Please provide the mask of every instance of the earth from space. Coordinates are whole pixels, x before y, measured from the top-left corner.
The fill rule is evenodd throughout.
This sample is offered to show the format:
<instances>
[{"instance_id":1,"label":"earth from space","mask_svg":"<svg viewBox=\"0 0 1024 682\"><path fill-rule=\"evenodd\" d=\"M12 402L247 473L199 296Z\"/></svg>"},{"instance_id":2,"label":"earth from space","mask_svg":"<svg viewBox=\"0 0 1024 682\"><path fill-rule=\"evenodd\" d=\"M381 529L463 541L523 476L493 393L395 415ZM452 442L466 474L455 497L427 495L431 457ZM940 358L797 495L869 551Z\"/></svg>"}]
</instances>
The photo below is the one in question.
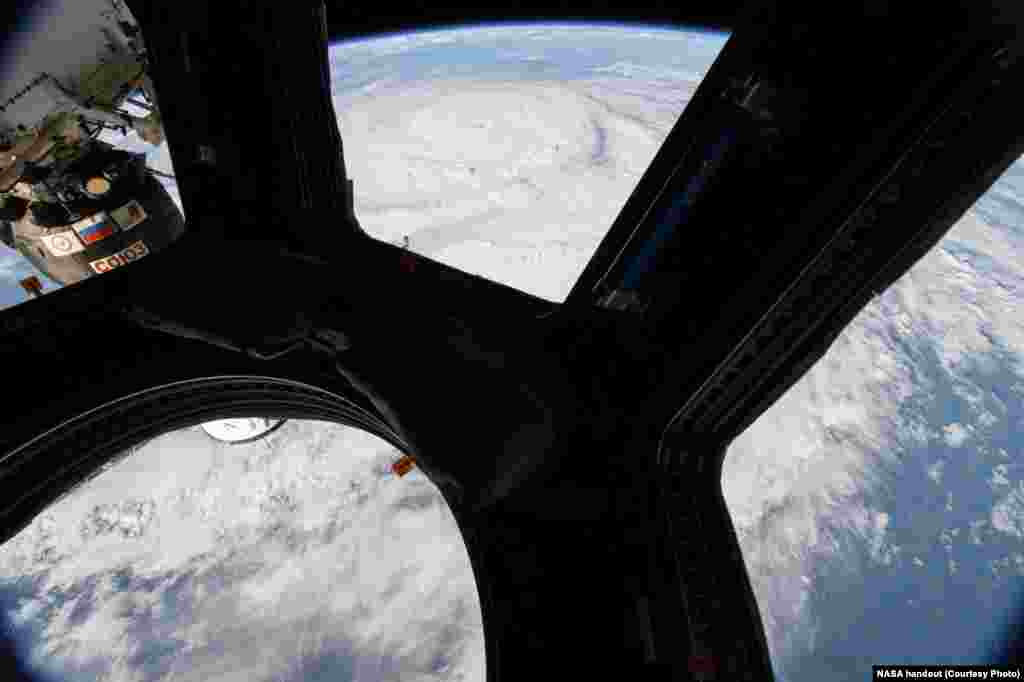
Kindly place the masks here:
<instances>
[{"instance_id":1,"label":"earth from space","mask_svg":"<svg viewBox=\"0 0 1024 682\"><path fill-rule=\"evenodd\" d=\"M1024 168L1016 163L922 261L864 309L821 360L730 447L722 481L762 616L779 680L865 680L872 664L989 662L1018 622L1024 584L1024 407ZM469 560L453 518L438 490L418 470L397 478L389 467L401 454L373 436L331 424L291 421L262 440L235 445L214 441L198 427L164 435L136 449L44 512L0 551L0 600L26 657L55 680L484 680L486 667L479 603ZM547 24L484 26L405 34L332 46L332 89L359 221L371 235L549 299L562 301L725 42L725 34L646 27ZM20 295L16 282L32 270L11 251L0 262L8 306ZM151 165L171 172L166 147L149 152Z\"/></svg>"}]
</instances>

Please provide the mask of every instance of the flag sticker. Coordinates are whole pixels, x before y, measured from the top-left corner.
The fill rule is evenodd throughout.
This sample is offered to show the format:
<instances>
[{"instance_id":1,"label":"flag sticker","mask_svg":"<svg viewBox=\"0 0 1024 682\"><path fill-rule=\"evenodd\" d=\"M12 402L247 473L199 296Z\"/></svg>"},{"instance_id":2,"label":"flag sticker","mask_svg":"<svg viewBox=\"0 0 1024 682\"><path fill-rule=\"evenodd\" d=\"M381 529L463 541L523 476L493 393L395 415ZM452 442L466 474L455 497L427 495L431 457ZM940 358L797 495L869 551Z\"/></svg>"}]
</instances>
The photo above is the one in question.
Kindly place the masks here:
<instances>
[{"instance_id":1,"label":"flag sticker","mask_svg":"<svg viewBox=\"0 0 1024 682\"><path fill-rule=\"evenodd\" d=\"M107 215L101 211L83 218L71 225L72 228L76 230L83 229L105 219Z\"/></svg>"},{"instance_id":2,"label":"flag sticker","mask_svg":"<svg viewBox=\"0 0 1024 682\"><path fill-rule=\"evenodd\" d=\"M134 200L112 211L110 215L122 230L129 230L147 219L147 214L138 201Z\"/></svg>"},{"instance_id":3,"label":"flag sticker","mask_svg":"<svg viewBox=\"0 0 1024 682\"><path fill-rule=\"evenodd\" d=\"M69 230L50 235L41 235L41 239L49 252L54 256L59 257L65 256L80 252L85 248L73 230Z\"/></svg>"},{"instance_id":4,"label":"flag sticker","mask_svg":"<svg viewBox=\"0 0 1024 682\"><path fill-rule=\"evenodd\" d=\"M114 234L117 230L116 224L105 213L101 212L87 218L79 221L73 225L74 230L85 245L94 243Z\"/></svg>"}]
</instances>

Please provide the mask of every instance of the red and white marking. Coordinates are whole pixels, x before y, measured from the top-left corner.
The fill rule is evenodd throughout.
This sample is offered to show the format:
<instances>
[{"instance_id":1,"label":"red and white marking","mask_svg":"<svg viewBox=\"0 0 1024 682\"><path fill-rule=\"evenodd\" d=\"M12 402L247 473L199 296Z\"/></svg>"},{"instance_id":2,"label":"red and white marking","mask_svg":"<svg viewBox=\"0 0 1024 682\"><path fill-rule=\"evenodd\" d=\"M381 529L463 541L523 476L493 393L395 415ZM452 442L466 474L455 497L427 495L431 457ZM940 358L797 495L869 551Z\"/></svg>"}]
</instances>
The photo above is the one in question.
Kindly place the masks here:
<instances>
[{"instance_id":1,"label":"red and white marking","mask_svg":"<svg viewBox=\"0 0 1024 682\"><path fill-rule=\"evenodd\" d=\"M142 241L137 241L126 248L110 256L90 262L90 267L98 274L102 274L121 266L125 265L149 254L149 250Z\"/></svg>"}]
</instances>

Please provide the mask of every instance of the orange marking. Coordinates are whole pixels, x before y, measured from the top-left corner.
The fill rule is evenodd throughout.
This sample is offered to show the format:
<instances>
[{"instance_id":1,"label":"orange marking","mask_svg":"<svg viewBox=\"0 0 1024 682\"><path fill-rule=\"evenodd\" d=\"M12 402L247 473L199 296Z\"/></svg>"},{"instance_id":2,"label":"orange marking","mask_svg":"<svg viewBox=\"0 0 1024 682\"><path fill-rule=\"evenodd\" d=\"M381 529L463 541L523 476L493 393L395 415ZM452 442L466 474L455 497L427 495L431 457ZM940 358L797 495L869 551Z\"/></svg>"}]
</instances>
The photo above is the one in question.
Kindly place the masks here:
<instances>
[{"instance_id":1,"label":"orange marking","mask_svg":"<svg viewBox=\"0 0 1024 682\"><path fill-rule=\"evenodd\" d=\"M392 464L392 472L400 477L405 475L415 467L415 462L414 458L408 455L403 455L401 459Z\"/></svg>"}]
</instances>

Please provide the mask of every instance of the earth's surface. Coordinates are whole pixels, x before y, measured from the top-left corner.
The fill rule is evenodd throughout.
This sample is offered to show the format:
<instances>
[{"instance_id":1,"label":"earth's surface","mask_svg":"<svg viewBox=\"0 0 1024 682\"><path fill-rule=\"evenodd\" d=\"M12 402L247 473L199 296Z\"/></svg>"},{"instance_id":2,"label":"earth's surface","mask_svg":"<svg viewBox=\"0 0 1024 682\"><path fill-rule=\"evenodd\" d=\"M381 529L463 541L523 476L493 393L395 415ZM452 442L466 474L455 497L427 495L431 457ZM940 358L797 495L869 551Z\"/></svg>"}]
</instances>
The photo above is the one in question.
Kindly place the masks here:
<instances>
[{"instance_id":1,"label":"earth's surface","mask_svg":"<svg viewBox=\"0 0 1024 682\"><path fill-rule=\"evenodd\" d=\"M864 680L872 663L984 662L1018 616L1024 572L1024 465L1020 453L1024 411L1024 170L1018 163L1007 173L931 254L862 312L814 369L732 445L722 480L765 622L776 671L780 680ZM437 491L418 471L398 480L387 471L396 453L382 442L350 429L311 422L290 422L262 442L233 446L213 442L198 428L159 437L51 508L0 551L0 593L27 650L40 664L68 679L139 680L483 680L485 668L480 614L471 568L452 516ZM561 301L725 41L724 35L643 28L548 25L474 28L397 36L332 47L333 90L359 220L370 233L459 267ZM14 286L25 267L10 257L0 265L5 283ZM170 170L165 148L151 153L151 166Z\"/></svg>"}]
</instances>

